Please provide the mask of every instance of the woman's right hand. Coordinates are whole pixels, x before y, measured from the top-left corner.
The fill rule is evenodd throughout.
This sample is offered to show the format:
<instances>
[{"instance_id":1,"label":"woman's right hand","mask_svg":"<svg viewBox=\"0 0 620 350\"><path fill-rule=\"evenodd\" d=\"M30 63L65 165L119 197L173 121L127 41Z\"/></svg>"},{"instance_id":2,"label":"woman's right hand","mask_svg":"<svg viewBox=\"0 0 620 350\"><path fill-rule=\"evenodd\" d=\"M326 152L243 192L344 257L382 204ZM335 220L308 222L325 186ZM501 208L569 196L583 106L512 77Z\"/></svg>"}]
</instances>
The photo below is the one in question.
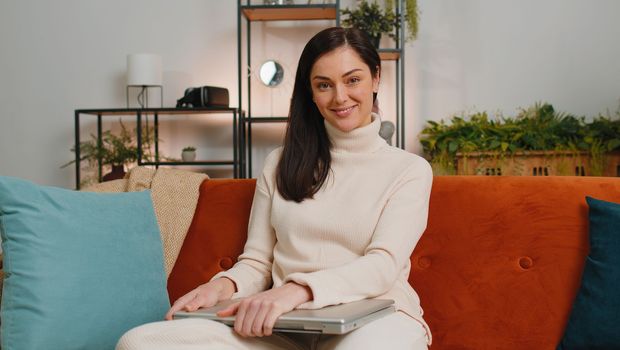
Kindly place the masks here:
<instances>
[{"instance_id":1,"label":"woman's right hand","mask_svg":"<svg viewBox=\"0 0 620 350\"><path fill-rule=\"evenodd\" d=\"M236 289L234 282L228 278L222 277L201 285L175 301L170 309L165 316L165 320L172 320L175 312L182 310L190 312L202 307L210 307L216 304L220 301L230 299L234 293Z\"/></svg>"}]
</instances>

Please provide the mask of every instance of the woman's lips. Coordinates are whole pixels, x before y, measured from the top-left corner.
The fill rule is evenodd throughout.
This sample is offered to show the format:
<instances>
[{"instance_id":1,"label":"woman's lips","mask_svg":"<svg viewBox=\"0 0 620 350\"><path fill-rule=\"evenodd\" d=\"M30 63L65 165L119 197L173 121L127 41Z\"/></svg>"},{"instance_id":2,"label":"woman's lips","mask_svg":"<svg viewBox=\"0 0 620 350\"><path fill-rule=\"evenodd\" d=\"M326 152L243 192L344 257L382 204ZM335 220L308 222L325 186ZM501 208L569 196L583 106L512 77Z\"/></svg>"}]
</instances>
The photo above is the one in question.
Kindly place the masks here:
<instances>
[{"instance_id":1,"label":"woman's lips","mask_svg":"<svg viewBox=\"0 0 620 350\"><path fill-rule=\"evenodd\" d=\"M349 107L343 108L332 109L333 112L339 117L345 117L349 116L357 105L354 105Z\"/></svg>"}]
</instances>

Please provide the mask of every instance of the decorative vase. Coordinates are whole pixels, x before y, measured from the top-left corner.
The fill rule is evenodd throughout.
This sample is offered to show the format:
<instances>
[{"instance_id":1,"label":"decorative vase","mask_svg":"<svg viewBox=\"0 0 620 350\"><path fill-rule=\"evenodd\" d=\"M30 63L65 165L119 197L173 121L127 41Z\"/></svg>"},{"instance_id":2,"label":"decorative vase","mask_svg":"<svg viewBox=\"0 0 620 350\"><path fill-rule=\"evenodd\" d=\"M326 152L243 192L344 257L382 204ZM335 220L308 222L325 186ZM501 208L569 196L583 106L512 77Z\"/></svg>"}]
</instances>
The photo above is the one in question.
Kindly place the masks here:
<instances>
[{"instance_id":1,"label":"decorative vase","mask_svg":"<svg viewBox=\"0 0 620 350\"><path fill-rule=\"evenodd\" d=\"M195 160L196 158L196 152L194 151L182 151L182 160L186 162L190 162Z\"/></svg>"},{"instance_id":2,"label":"decorative vase","mask_svg":"<svg viewBox=\"0 0 620 350\"><path fill-rule=\"evenodd\" d=\"M103 176L102 179L104 181L109 181L124 178L125 174L124 165L112 165L112 169L111 172Z\"/></svg>"}]
</instances>

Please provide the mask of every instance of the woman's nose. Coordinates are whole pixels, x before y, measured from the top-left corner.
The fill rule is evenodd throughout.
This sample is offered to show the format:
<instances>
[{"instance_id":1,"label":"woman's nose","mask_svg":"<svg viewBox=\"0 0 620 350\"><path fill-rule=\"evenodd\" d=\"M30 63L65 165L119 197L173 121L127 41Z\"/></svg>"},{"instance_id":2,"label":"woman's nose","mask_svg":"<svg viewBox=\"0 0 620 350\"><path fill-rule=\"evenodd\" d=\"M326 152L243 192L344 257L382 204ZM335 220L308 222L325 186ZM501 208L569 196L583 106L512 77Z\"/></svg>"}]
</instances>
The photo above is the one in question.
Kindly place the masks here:
<instances>
[{"instance_id":1,"label":"woman's nose","mask_svg":"<svg viewBox=\"0 0 620 350\"><path fill-rule=\"evenodd\" d=\"M336 85L334 91L335 95L334 96L334 102L337 104L342 104L347 101L348 97L348 95L345 87L341 85Z\"/></svg>"}]
</instances>

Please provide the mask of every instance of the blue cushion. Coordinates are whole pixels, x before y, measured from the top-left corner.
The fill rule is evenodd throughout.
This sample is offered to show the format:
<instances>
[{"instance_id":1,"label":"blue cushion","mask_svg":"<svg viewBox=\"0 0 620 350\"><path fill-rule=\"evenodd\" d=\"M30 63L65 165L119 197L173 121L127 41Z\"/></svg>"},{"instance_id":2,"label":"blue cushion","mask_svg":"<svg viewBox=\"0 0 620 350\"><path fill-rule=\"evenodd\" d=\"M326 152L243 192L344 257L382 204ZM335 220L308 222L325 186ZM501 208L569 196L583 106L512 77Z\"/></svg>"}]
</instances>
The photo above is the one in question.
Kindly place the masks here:
<instances>
[{"instance_id":1,"label":"blue cushion","mask_svg":"<svg viewBox=\"0 0 620 350\"><path fill-rule=\"evenodd\" d=\"M582 280L563 338L558 346L559 350L578 349L620 349L620 223L620 204L595 199L587 196L586 200L589 206L589 231L590 251L586 259Z\"/></svg>"},{"instance_id":2,"label":"blue cushion","mask_svg":"<svg viewBox=\"0 0 620 350\"><path fill-rule=\"evenodd\" d=\"M169 306L166 286L161 239L149 191L128 193L110 193L106 194L79 192L58 188L39 186L24 180L0 176L0 229L4 259L5 280L2 299L0 335L2 349L112 349L122 334L134 326L162 319Z\"/></svg>"}]
</instances>

